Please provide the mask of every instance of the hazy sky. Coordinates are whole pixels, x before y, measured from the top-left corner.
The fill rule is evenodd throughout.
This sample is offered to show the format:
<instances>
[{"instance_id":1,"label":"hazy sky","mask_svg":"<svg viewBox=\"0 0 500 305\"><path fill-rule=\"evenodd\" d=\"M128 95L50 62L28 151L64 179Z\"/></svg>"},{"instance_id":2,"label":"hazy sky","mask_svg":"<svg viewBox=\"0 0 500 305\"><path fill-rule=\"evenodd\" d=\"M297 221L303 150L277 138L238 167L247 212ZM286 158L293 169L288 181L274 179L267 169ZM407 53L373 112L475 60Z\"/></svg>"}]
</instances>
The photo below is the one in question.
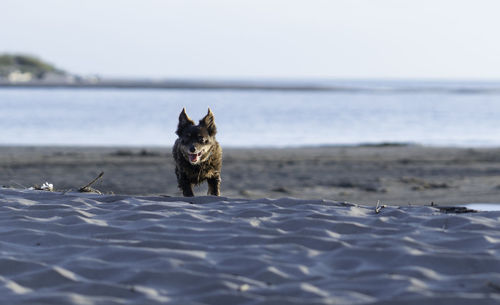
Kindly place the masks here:
<instances>
[{"instance_id":1,"label":"hazy sky","mask_svg":"<svg viewBox=\"0 0 500 305\"><path fill-rule=\"evenodd\" d=\"M500 41L498 34L500 27L500 0L332 0L328 1L314 0L295 1L291 0L181 0L177 1L157 0L0 0L0 52L19 52L35 54L71 72L109 76L253 78L257 77L304 78L435 78L500 79Z\"/></svg>"}]
</instances>

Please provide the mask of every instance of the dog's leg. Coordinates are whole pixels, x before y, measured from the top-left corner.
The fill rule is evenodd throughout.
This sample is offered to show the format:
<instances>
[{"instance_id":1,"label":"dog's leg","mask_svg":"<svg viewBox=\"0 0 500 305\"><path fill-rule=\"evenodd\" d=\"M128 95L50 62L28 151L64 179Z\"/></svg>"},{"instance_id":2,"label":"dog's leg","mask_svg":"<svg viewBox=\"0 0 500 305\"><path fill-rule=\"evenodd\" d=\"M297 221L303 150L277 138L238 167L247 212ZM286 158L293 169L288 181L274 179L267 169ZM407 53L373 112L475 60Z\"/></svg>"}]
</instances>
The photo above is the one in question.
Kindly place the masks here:
<instances>
[{"instance_id":1,"label":"dog's leg","mask_svg":"<svg viewBox=\"0 0 500 305\"><path fill-rule=\"evenodd\" d=\"M188 181L187 179L184 179L180 181L179 186L181 189L183 193L183 196L188 197L193 197L194 195L193 188L193 184Z\"/></svg>"},{"instance_id":2,"label":"dog's leg","mask_svg":"<svg viewBox=\"0 0 500 305\"><path fill-rule=\"evenodd\" d=\"M194 195L193 188L191 184L182 188L183 194L183 196L188 197L193 197Z\"/></svg>"},{"instance_id":3,"label":"dog's leg","mask_svg":"<svg viewBox=\"0 0 500 305\"><path fill-rule=\"evenodd\" d=\"M182 190L183 194L183 196L188 197L193 197L194 195L193 189L193 185L186 176L183 175L179 173L181 171L176 170L176 173L178 177L178 185L181 190Z\"/></svg>"},{"instance_id":4,"label":"dog's leg","mask_svg":"<svg viewBox=\"0 0 500 305\"><path fill-rule=\"evenodd\" d=\"M220 183L221 181L220 176L215 176L217 177L207 179L208 186L208 190L207 194L209 195L220 196Z\"/></svg>"}]
</instances>

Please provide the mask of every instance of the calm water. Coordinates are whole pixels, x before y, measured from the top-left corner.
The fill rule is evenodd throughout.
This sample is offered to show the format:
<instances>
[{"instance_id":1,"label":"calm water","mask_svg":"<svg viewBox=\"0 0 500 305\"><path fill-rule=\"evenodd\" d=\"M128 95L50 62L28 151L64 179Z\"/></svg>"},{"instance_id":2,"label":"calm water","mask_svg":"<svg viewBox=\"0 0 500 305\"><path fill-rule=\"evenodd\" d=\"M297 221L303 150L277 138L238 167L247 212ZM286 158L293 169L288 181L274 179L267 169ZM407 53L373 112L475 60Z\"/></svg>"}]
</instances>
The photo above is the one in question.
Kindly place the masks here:
<instances>
[{"instance_id":1,"label":"calm water","mask_svg":"<svg viewBox=\"0 0 500 305\"><path fill-rule=\"evenodd\" d=\"M208 90L80 89L0 89L0 145L136 145L171 145L174 141L178 115L184 106L194 120L200 119L210 106L215 114L219 132L218 138L223 146L278 146L325 145L391 142L408 142L431 145L478 146L500 146L500 84L490 83L424 83L361 83L351 82L348 90L323 92L305 91L300 92Z\"/></svg>"}]
</instances>

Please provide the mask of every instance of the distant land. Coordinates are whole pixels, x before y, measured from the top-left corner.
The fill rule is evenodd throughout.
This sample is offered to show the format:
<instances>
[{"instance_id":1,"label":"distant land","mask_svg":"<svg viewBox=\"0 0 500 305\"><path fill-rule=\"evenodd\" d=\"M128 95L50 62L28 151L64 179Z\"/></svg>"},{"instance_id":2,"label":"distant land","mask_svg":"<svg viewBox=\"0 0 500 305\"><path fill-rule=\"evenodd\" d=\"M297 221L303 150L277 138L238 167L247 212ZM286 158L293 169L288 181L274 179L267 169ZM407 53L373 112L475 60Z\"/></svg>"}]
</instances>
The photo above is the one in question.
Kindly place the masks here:
<instances>
[{"instance_id":1,"label":"distant land","mask_svg":"<svg viewBox=\"0 0 500 305\"><path fill-rule=\"evenodd\" d=\"M50 87L91 88L142 88L146 89L150 88L165 89L221 89L244 90L312 90L316 91L333 90L338 90L343 88L321 85L312 83L296 82L260 81L238 81L216 80L190 80L170 79L166 80L148 79L123 79L103 78L96 75L84 76L73 74L57 67L35 56L19 54L0 54L0 87L21 87L25 88Z\"/></svg>"},{"instance_id":2,"label":"distant land","mask_svg":"<svg viewBox=\"0 0 500 305\"><path fill-rule=\"evenodd\" d=\"M157 89L220 90L265 90L288 91L328 91L352 93L440 93L463 94L500 94L500 80L488 81L402 80L301 80L256 79L251 80L239 79L178 79L116 78L102 77L98 75L79 75L64 70L33 55L17 54L0 54L0 87L37 88L106 88L129 89Z\"/></svg>"},{"instance_id":3,"label":"distant land","mask_svg":"<svg viewBox=\"0 0 500 305\"><path fill-rule=\"evenodd\" d=\"M11 82L27 82L33 80L43 80L52 76L63 77L67 75L66 72L34 56L17 54L0 54L0 78L5 79Z\"/></svg>"},{"instance_id":4,"label":"distant land","mask_svg":"<svg viewBox=\"0 0 500 305\"><path fill-rule=\"evenodd\" d=\"M84 77L72 74L49 63L33 55L21 54L0 54L0 86L28 86L32 85L36 86L51 85L61 85L79 83L95 82L96 77Z\"/></svg>"},{"instance_id":5,"label":"distant land","mask_svg":"<svg viewBox=\"0 0 500 305\"><path fill-rule=\"evenodd\" d=\"M205 89L262 90L329 90L340 89L329 86L322 86L315 84L308 84L301 82L252 81L202 80L190 80L170 79L166 80L148 79L123 79L103 78L96 75L86 76L77 75L58 68L51 64L35 56L19 54L0 54L0 87L18 87L27 88L50 87L85 88L108 88L181 89Z\"/></svg>"}]
</instances>

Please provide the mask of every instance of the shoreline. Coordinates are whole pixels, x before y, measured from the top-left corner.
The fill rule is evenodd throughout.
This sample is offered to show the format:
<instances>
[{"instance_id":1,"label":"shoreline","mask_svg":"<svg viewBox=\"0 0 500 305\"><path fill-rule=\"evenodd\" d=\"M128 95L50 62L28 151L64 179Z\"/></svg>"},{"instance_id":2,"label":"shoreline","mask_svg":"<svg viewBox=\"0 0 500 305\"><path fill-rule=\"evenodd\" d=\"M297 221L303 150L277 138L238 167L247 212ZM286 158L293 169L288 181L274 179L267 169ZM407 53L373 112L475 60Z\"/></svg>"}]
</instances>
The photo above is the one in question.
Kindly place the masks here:
<instances>
[{"instance_id":1,"label":"shoreline","mask_svg":"<svg viewBox=\"0 0 500 305\"><path fill-rule=\"evenodd\" d=\"M35 80L24 82L11 82L0 78L0 88L68 88L72 89L89 88L146 89L212 90L252 90L275 91L298 91L381 94L392 93L410 94L427 93L463 94L500 94L500 82L496 80L474 80L470 81L460 80L446 80L438 81L413 79L401 80L384 79L380 80L360 79L356 80L342 79L333 80L329 79L304 80L296 79L266 79L262 80L254 79L241 79L237 80L219 79L184 79L180 78L162 79L156 79L140 78L136 79L104 78L104 79L72 81L58 80L45 81L41 80Z\"/></svg>"},{"instance_id":2,"label":"shoreline","mask_svg":"<svg viewBox=\"0 0 500 305\"><path fill-rule=\"evenodd\" d=\"M0 82L0 88L21 88L25 89L36 88L50 88L87 89L161 89L192 90L251 90L274 91L316 91L320 92L324 91L341 92L371 92L376 90L368 90L361 88L342 86L335 86L293 83L295 82L270 84L262 82L255 83L249 82L202 81L184 81L180 80L166 81L146 81L134 80L132 81L121 80L117 81L107 81L74 83L62 82L32 82L20 83Z\"/></svg>"},{"instance_id":3,"label":"shoreline","mask_svg":"<svg viewBox=\"0 0 500 305\"><path fill-rule=\"evenodd\" d=\"M379 200L381 204L401 206L412 205L452 205L472 203L500 203L500 148L473 148L406 146L331 146L325 147L309 147L278 149L274 148L225 148L223 156L222 183L222 196L247 199L291 197L302 199L322 199L374 206ZM57 190L77 189L90 181L103 171L105 176L93 187L103 192L130 195L158 195L179 196L170 147L66 147L0 146L0 185L13 187L40 185L47 181ZM206 183L194 189L197 196L206 195Z\"/></svg>"}]
</instances>

